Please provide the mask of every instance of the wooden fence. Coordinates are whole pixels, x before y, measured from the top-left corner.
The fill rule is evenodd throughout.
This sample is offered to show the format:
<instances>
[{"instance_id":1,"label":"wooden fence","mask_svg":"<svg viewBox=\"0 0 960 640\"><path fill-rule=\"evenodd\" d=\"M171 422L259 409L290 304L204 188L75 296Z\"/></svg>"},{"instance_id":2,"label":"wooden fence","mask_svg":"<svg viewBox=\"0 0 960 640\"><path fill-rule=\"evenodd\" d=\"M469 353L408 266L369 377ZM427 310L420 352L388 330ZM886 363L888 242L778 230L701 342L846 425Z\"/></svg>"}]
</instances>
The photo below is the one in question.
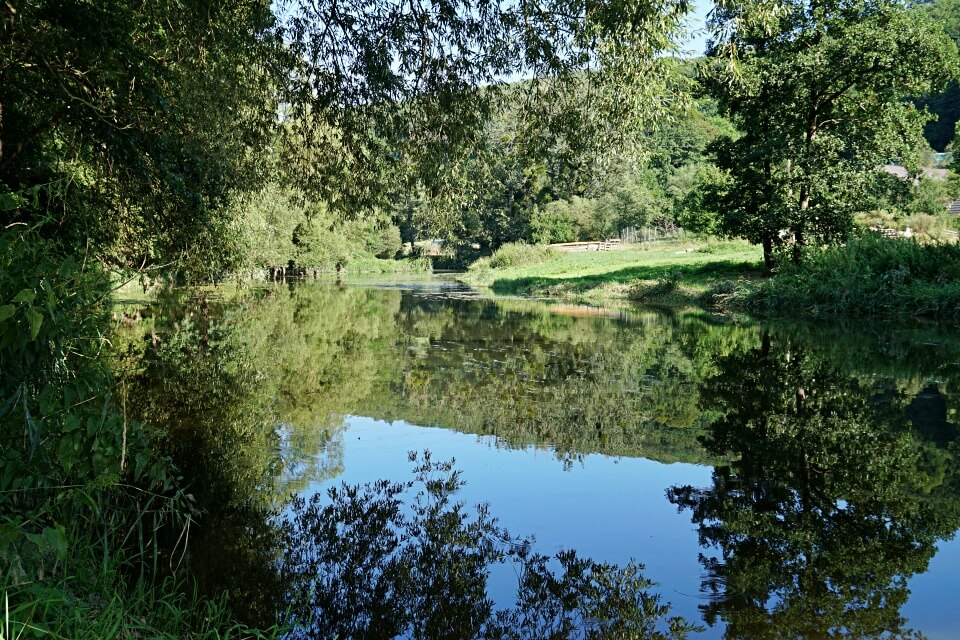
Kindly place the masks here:
<instances>
[{"instance_id":1,"label":"wooden fence","mask_svg":"<svg viewBox=\"0 0 960 640\"><path fill-rule=\"evenodd\" d=\"M623 244L632 244L676 238L685 238L685 233L682 228L674 226L675 227L628 227L620 231L620 239Z\"/></svg>"},{"instance_id":2,"label":"wooden fence","mask_svg":"<svg viewBox=\"0 0 960 640\"><path fill-rule=\"evenodd\" d=\"M562 243L554 243L549 246L561 252L601 251L605 251L617 248L621 243L620 238L614 238L605 240Z\"/></svg>"}]
</instances>

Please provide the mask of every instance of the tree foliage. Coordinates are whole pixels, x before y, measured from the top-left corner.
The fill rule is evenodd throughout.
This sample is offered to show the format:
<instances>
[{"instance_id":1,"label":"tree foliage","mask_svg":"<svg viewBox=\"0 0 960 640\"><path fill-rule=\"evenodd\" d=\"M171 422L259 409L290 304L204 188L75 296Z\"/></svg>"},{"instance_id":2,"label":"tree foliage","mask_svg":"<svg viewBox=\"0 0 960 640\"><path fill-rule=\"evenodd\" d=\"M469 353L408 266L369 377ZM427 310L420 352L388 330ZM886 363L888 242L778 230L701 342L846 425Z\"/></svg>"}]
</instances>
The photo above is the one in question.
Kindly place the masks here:
<instances>
[{"instance_id":1,"label":"tree foliage","mask_svg":"<svg viewBox=\"0 0 960 640\"><path fill-rule=\"evenodd\" d=\"M810 241L825 242L841 240L850 229L853 212L875 168L894 158L904 156L920 143L921 127L928 117L903 98L928 93L958 74L956 48L936 25L894 0L844 2L721 2L711 19L716 38L711 43L710 87L743 136L720 140L714 149L717 165L730 176L729 186L718 194L722 231L763 244L768 266L772 266L772 252L782 230L789 230L798 248Z\"/></svg>"},{"instance_id":2,"label":"tree foliage","mask_svg":"<svg viewBox=\"0 0 960 640\"><path fill-rule=\"evenodd\" d=\"M287 99L293 134L313 141L310 163L298 163L299 178L323 198L354 207L383 202L384 197L419 190L443 208L463 203L465 180L483 149L485 128L490 115L510 108L518 114L514 131L526 149L542 154L549 149L568 158L604 155L637 139L631 134L663 112L678 96L667 61L657 55L670 49L689 5L685 0L631 1L596 7L580 0L525 3L368 0L353 3L292 1L284 4L282 32L299 63ZM508 84L519 77L527 80L518 88Z\"/></svg>"},{"instance_id":3,"label":"tree foliage","mask_svg":"<svg viewBox=\"0 0 960 640\"><path fill-rule=\"evenodd\" d=\"M128 2L121 0L101 2L32 0L5 4L0 23L0 192L19 194L43 185L42 196L33 206L3 207L5 223L49 218L46 234L55 233L65 248L91 252L109 264L131 266L180 259L195 264L229 258L229 217L224 205L231 194L255 184L262 170L252 150L266 143L276 112L270 70L277 43L269 3L257 0L223 3Z\"/></svg>"},{"instance_id":4,"label":"tree foliage","mask_svg":"<svg viewBox=\"0 0 960 640\"><path fill-rule=\"evenodd\" d=\"M949 146L955 146L956 124L960 117L960 85L954 80L941 92L935 92L929 95L919 96L918 105L927 108L937 118L926 124L924 130L925 136L931 147L938 151L946 151ZM955 43L960 42L960 4L955 0L935 0L930 2L918 3L913 10L927 14L935 23L942 25L944 31Z\"/></svg>"}]
</instances>

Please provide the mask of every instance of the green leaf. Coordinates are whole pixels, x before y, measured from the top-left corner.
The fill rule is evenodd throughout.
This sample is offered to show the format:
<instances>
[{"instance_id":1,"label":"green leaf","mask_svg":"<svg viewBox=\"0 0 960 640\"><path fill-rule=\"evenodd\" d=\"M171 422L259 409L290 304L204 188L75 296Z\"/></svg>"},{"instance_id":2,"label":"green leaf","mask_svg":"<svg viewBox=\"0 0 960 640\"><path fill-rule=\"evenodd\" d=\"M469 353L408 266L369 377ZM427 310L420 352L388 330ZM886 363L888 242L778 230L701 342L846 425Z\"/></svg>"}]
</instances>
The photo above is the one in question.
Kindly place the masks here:
<instances>
[{"instance_id":1,"label":"green leaf","mask_svg":"<svg viewBox=\"0 0 960 640\"><path fill-rule=\"evenodd\" d=\"M26 203L25 199L20 195L10 192L0 193L0 211L7 211L16 210Z\"/></svg>"},{"instance_id":2,"label":"green leaf","mask_svg":"<svg viewBox=\"0 0 960 640\"><path fill-rule=\"evenodd\" d=\"M36 293L31 289L23 289L17 293L12 302L19 303L29 303L33 301L36 297Z\"/></svg>"},{"instance_id":3,"label":"green leaf","mask_svg":"<svg viewBox=\"0 0 960 640\"><path fill-rule=\"evenodd\" d=\"M62 428L63 433L69 433L77 430L81 427L79 418L75 414L70 414L65 418L63 429Z\"/></svg>"},{"instance_id":4,"label":"green leaf","mask_svg":"<svg viewBox=\"0 0 960 640\"><path fill-rule=\"evenodd\" d=\"M0 553L3 553L19 535L20 531L18 527L11 523L0 524Z\"/></svg>"},{"instance_id":5,"label":"green leaf","mask_svg":"<svg viewBox=\"0 0 960 640\"><path fill-rule=\"evenodd\" d=\"M43 538L55 554L60 561L64 561L67 553L67 542L64 527L58 524L53 528L48 527L43 530Z\"/></svg>"},{"instance_id":6,"label":"green leaf","mask_svg":"<svg viewBox=\"0 0 960 640\"><path fill-rule=\"evenodd\" d=\"M65 436L60 441L57 453L57 460L59 464L65 471L70 472L77 460L77 451L79 438L75 436Z\"/></svg>"},{"instance_id":7,"label":"green leaf","mask_svg":"<svg viewBox=\"0 0 960 640\"><path fill-rule=\"evenodd\" d=\"M27 309L26 316L30 327L31 335L31 339L35 340L37 337L44 318L41 313L34 308Z\"/></svg>"},{"instance_id":8,"label":"green leaf","mask_svg":"<svg viewBox=\"0 0 960 640\"><path fill-rule=\"evenodd\" d=\"M10 317L15 313L15 306L11 304L0 306L0 322L4 321Z\"/></svg>"},{"instance_id":9,"label":"green leaf","mask_svg":"<svg viewBox=\"0 0 960 640\"><path fill-rule=\"evenodd\" d=\"M45 546L45 542L43 538L40 534L25 532L25 536L28 541L37 546L38 549L43 550Z\"/></svg>"}]
</instances>

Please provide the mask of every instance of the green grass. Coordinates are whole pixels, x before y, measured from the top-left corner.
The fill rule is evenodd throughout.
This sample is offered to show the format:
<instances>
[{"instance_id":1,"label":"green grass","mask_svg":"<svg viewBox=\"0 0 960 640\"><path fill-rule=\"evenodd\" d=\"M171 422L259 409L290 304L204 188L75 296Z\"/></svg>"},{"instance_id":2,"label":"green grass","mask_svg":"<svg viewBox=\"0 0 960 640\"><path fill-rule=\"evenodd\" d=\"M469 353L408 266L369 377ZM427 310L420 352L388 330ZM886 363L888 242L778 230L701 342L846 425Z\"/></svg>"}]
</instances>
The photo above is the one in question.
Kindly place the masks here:
<instances>
[{"instance_id":1,"label":"green grass","mask_svg":"<svg viewBox=\"0 0 960 640\"><path fill-rule=\"evenodd\" d=\"M470 285L491 288L493 293L584 300L630 299L650 304L681 306L702 302L721 283L733 280L761 278L761 253L759 248L744 242L665 242L618 250L560 253L536 263L490 269L489 264L478 261L461 279ZM729 285L720 285L720 291L733 290Z\"/></svg>"},{"instance_id":2,"label":"green grass","mask_svg":"<svg viewBox=\"0 0 960 640\"><path fill-rule=\"evenodd\" d=\"M198 640L228 640L233 639L272 640L283 636L279 627L263 630L255 629L233 621L224 596L219 599L204 598L194 593L185 594L170 580L158 585L150 585L142 581L128 589L118 585L106 587L95 582L86 582L74 579L61 581L41 587L4 589L0 596L0 639L64 638L74 640L99 640L105 638L147 638L164 639L191 638Z\"/></svg>"}]
</instances>

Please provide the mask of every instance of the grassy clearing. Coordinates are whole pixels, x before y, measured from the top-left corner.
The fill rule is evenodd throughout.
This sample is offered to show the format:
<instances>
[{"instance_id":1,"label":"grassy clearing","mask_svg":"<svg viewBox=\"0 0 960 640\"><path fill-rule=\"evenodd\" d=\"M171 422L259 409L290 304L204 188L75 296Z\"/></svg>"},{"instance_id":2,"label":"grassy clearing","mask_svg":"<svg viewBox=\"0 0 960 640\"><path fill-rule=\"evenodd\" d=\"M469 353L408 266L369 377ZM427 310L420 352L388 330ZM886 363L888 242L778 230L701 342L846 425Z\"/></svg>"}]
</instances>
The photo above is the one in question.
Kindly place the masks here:
<instances>
[{"instance_id":1,"label":"grassy clearing","mask_svg":"<svg viewBox=\"0 0 960 640\"><path fill-rule=\"evenodd\" d=\"M738 290L737 282L761 278L761 250L745 242L691 242L671 241L609 251L594 251L548 254L538 262L517 264L493 269L488 262L477 261L461 279L472 286L491 288L495 293L592 301L615 299L629 299L649 304L679 306L697 304Z\"/></svg>"}]
</instances>

